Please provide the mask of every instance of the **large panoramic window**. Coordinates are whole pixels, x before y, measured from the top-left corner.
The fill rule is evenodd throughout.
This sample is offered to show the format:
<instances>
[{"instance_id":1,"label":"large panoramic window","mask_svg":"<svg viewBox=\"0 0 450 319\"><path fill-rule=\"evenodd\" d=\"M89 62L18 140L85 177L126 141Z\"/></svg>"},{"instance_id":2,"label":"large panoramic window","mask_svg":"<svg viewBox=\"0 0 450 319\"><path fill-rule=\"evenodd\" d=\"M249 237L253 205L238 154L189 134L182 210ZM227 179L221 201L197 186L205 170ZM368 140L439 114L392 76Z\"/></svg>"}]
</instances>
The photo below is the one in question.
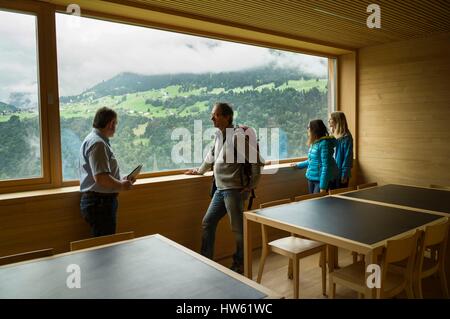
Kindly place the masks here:
<instances>
[{"instance_id":1,"label":"large panoramic window","mask_svg":"<svg viewBox=\"0 0 450 319\"><path fill-rule=\"evenodd\" d=\"M84 138L91 131L93 117L97 109L104 106L112 108L119 114L119 125L111 143L123 173L127 173L138 164L143 164L146 172L169 170L198 166L210 144L213 128L210 118L211 109L215 102L228 102L234 107L235 113L234 123L254 127L260 140L261 152L265 158L275 160L305 156L307 152L306 139L306 128L309 120L319 118L326 120L329 105L328 59L319 57L247 45L87 18L78 18L74 23L71 16L58 13L56 17L59 81L63 176L65 180L78 179L78 167L79 149Z\"/></svg>"},{"instance_id":2,"label":"large panoramic window","mask_svg":"<svg viewBox=\"0 0 450 319\"><path fill-rule=\"evenodd\" d=\"M39 104L37 55L36 16L0 10L0 149L0 180L23 179L42 177L41 144Z\"/></svg>"}]
</instances>

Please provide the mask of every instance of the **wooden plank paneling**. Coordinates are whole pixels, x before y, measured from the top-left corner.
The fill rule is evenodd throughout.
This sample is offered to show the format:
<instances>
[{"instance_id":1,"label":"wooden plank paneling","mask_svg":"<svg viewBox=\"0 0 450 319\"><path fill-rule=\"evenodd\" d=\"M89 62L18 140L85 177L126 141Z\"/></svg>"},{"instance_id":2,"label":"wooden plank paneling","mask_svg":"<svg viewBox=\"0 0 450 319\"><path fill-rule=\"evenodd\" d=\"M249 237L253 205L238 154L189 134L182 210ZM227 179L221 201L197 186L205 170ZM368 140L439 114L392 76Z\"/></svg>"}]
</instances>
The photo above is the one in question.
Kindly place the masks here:
<instances>
[{"instance_id":1,"label":"wooden plank paneling","mask_svg":"<svg viewBox=\"0 0 450 319\"><path fill-rule=\"evenodd\" d=\"M350 54L342 55L338 57L338 78L337 82L338 92L338 97L337 110L344 112L346 116L349 127L354 139L354 147L353 151L355 160L353 162L353 166L351 174L350 185L356 185L358 178L358 168L357 163L359 146L358 145L358 127L357 116L358 108L357 109L358 94L357 87L358 79L357 53L352 53Z\"/></svg>"},{"instance_id":2,"label":"wooden plank paneling","mask_svg":"<svg viewBox=\"0 0 450 319\"><path fill-rule=\"evenodd\" d=\"M447 185L450 180L450 142L448 144L450 111L450 33L424 39L409 40L361 49L359 53L359 65L360 69L358 122L360 181L377 181L381 183L398 183L427 186L432 183Z\"/></svg>"},{"instance_id":3,"label":"wooden plank paneling","mask_svg":"<svg viewBox=\"0 0 450 319\"><path fill-rule=\"evenodd\" d=\"M343 55L338 57L338 85L339 89L338 100L338 104L337 109L344 112L346 116L350 130L355 138L357 133L356 129L357 125L356 120L356 73L356 53Z\"/></svg>"},{"instance_id":4,"label":"wooden plank paneling","mask_svg":"<svg viewBox=\"0 0 450 319\"><path fill-rule=\"evenodd\" d=\"M159 233L191 249L199 251L201 240L201 222L209 203L210 177L175 176L173 181L168 177L153 178L159 182L136 185L134 189L119 195L118 232L134 231L136 237ZM5 193L0 199L0 256L51 247L58 253L69 251L69 242L90 237L89 228L80 215L79 208L80 195L76 188L68 188L68 191L49 191L47 196L44 191L37 191L34 195L29 191L26 197L16 193L10 200ZM304 171L288 167L290 164L282 164L282 168L274 175L263 175L257 191L257 197L253 207L258 207L259 203L287 197L293 198L298 195L307 193L307 189ZM234 252L235 242L229 224L228 218L224 217L218 228L216 244L216 258L228 257ZM272 238L282 236L281 232L272 232ZM254 240L259 241L259 233L256 229Z\"/></svg>"},{"instance_id":5,"label":"wooden plank paneling","mask_svg":"<svg viewBox=\"0 0 450 319\"><path fill-rule=\"evenodd\" d=\"M216 0L212 1L180 0L106 0L109 2L141 7L151 10L190 17L200 20L211 21L224 25L238 26L244 29L258 30L262 32L283 34L287 37L294 37L319 43L333 43L342 47L357 48L408 39L417 38L450 31L450 7L446 1L430 0L402 0L398 1L384 0L373 1L369 0L350 1L346 0L311 0L291 1L283 0L279 1L271 0ZM365 23L369 15L366 10L368 5L374 3L379 4L381 11L381 29L369 29Z\"/></svg>"}]
</instances>

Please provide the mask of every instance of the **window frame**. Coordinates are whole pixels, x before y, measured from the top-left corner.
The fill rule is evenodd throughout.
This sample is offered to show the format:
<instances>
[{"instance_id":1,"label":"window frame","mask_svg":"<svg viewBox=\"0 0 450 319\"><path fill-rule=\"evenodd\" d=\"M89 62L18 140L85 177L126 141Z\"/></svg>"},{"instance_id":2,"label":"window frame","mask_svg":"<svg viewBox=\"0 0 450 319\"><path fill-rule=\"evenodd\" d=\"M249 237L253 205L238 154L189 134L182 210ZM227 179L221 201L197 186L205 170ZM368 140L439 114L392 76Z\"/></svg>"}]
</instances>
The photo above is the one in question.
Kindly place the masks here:
<instances>
[{"instance_id":1,"label":"window frame","mask_svg":"<svg viewBox=\"0 0 450 319\"><path fill-rule=\"evenodd\" d=\"M0 10L13 11L20 13L31 13L37 17L37 43L38 75L40 101L41 153L42 172L43 176L38 178L7 180L0 181L0 194L13 192L75 186L79 185L79 180L63 180L61 146L60 117L56 33L56 13L66 13L66 8L61 5L38 1L24 0L17 0L13 2L5 0L0 0ZM205 28L200 31L187 28L179 25L167 23L160 23L152 21L98 11L93 11L88 9L81 12L81 16L90 18L155 29L244 44L328 58L329 76L329 83L333 83L332 102L331 109L336 110L336 95L339 89L336 78L338 63L338 54L327 54L299 47L272 43L242 37L219 34L209 31ZM176 169L164 171L140 173L139 178L149 178L182 174L187 169ZM272 161L268 163L289 163L305 159L303 157Z\"/></svg>"},{"instance_id":2,"label":"window frame","mask_svg":"<svg viewBox=\"0 0 450 319\"><path fill-rule=\"evenodd\" d=\"M0 193L22 190L50 188L52 184L53 177L52 168L54 160L51 155L53 152L52 141L50 132L52 127L50 117L51 112L49 108L55 104L50 104L52 96L49 87L49 74L44 70L50 70L48 65L49 57L48 42L50 37L46 30L48 30L48 24L49 6L29 1L16 1L12 2L8 1L0 0L0 10L14 13L25 14L30 14L36 17L36 58L38 71L37 76L39 100L39 114L41 165L41 177L36 177L4 180L0 181Z\"/></svg>"}]
</instances>

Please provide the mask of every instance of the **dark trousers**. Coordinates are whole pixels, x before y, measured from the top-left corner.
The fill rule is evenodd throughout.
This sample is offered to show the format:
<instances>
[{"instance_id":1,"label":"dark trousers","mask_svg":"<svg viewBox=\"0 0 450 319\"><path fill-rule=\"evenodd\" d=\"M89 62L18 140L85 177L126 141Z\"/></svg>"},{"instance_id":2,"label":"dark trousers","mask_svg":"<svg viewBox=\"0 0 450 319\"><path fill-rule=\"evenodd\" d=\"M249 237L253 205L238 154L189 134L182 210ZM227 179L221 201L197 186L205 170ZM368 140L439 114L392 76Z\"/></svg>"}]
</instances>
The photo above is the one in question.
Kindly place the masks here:
<instances>
[{"instance_id":1,"label":"dark trousers","mask_svg":"<svg viewBox=\"0 0 450 319\"><path fill-rule=\"evenodd\" d=\"M336 188L345 188L349 187L349 181L348 181L345 183L343 183L339 181L338 184L339 182L339 187Z\"/></svg>"},{"instance_id":2,"label":"dark trousers","mask_svg":"<svg viewBox=\"0 0 450 319\"><path fill-rule=\"evenodd\" d=\"M308 185L309 193L313 194L314 193L320 193L320 183L321 182L317 181L308 180Z\"/></svg>"},{"instance_id":3,"label":"dark trousers","mask_svg":"<svg viewBox=\"0 0 450 319\"><path fill-rule=\"evenodd\" d=\"M320 183L321 182L317 181L308 180L308 187L309 193L313 194L314 193L320 193ZM345 186L339 186L337 180L333 180L335 181L330 181L328 187L327 191L331 189L335 189L338 188L343 187Z\"/></svg>"},{"instance_id":4,"label":"dark trousers","mask_svg":"<svg viewBox=\"0 0 450 319\"><path fill-rule=\"evenodd\" d=\"M116 226L118 202L116 195L112 195L106 196L102 194L101 196L90 193L83 193L81 197L80 208L81 214L91 228L91 232L94 237L115 234L116 230Z\"/></svg>"}]
</instances>

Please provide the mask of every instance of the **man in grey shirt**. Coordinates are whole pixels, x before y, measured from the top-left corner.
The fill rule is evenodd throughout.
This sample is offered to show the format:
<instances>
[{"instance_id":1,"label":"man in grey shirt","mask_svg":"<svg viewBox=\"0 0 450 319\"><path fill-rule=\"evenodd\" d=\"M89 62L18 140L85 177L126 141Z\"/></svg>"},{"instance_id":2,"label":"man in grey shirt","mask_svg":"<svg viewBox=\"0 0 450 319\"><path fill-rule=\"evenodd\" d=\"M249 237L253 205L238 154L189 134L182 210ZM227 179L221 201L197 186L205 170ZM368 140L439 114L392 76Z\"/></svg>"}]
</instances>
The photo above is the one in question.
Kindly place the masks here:
<instances>
[{"instance_id":1,"label":"man in grey shirt","mask_svg":"<svg viewBox=\"0 0 450 319\"><path fill-rule=\"evenodd\" d=\"M193 175L201 175L212 169L214 173L214 178L217 189L214 193L211 202L202 222L202 239L201 254L212 259L214 254L215 234L218 223L222 217L228 213L231 225L236 241L236 251L233 257L233 264L230 269L243 274L243 218L244 202L248 197L251 190L255 188L260 177L261 168L258 164L258 152L247 140L243 129L233 127L233 109L226 103L216 103L212 111L211 119L218 130L216 135L215 144L199 168L189 170L184 174ZM250 180L246 180L243 170L245 161L256 164L251 166L251 173Z\"/></svg>"},{"instance_id":2,"label":"man in grey shirt","mask_svg":"<svg viewBox=\"0 0 450 319\"><path fill-rule=\"evenodd\" d=\"M80 184L81 200L80 204L81 214L91 227L92 235L96 237L113 234L116 232L116 226L118 202L117 200L118 192L130 189L135 180L128 180L125 176L122 180L121 178L118 164L110 145L109 138L113 137L116 130L117 120L117 116L116 112L109 108L103 107L96 111L93 123L93 129L83 142L80 149Z\"/></svg>"}]
</instances>

